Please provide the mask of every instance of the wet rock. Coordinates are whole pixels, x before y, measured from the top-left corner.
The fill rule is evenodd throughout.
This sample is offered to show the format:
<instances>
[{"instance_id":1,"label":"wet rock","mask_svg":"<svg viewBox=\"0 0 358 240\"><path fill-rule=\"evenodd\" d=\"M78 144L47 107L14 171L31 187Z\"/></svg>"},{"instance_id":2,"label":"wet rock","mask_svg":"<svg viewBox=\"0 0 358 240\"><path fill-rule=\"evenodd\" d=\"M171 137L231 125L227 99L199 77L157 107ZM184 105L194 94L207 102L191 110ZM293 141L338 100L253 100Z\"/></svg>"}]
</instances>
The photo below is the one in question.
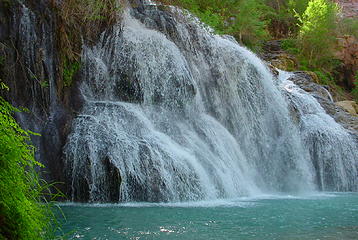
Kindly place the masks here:
<instances>
[{"instance_id":1,"label":"wet rock","mask_svg":"<svg viewBox=\"0 0 358 240\"><path fill-rule=\"evenodd\" d=\"M134 77L131 78L132 74L128 74L124 73L121 75L120 82L119 80L116 84L116 88L115 89L117 90L116 94L119 99L123 101L135 103L142 103L143 101L143 92L140 85L139 80Z\"/></svg>"},{"instance_id":2,"label":"wet rock","mask_svg":"<svg viewBox=\"0 0 358 240\"><path fill-rule=\"evenodd\" d=\"M106 199L103 201L110 202L118 202L120 198L120 191L121 177L119 169L113 164L108 156L103 159L103 161L104 169L106 173L105 175L107 179L105 179L106 185L105 184L106 190L105 189L106 194Z\"/></svg>"},{"instance_id":3,"label":"wet rock","mask_svg":"<svg viewBox=\"0 0 358 240\"><path fill-rule=\"evenodd\" d=\"M293 82L301 88L307 92L308 92L317 98L321 98L325 99L329 101L333 101L333 100L332 96L328 90L328 88L330 87L317 84L318 80L318 78L316 74L312 72L304 71L299 71L294 73L294 74L289 80Z\"/></svg>"},{"instance_id":4,"label":"wet rock","mask_svg":"<svg viewBox=\"0 0 358 240\"><path fill-rule=\"evenodd\" d=\"M67 136L70 130L71 120L72 122L72 116L64 109L59 106L58 105L52 114L44 125L41 133L40 152L41 162L43 162L47 169L48 173L45 177L51 181L56 180L59 184L56 185L62 192L66 194L69 185L68 180L64 175L63 168L64 170L64 163L62 157L62 148L65 144Z\"/></svg>"},{"instance_id":5,"label":"wet rock","mask_svg":"<svg viewBox=\"0 0 358 240\"><path fill-rule=\"evenodd\" d=\"M41 173L43 178L50 183L54 182L59 183L56 187L66 194L68 185L63 172L62 148L69 133L73 114L81 108L80 92L77 85L67 89L67 93L62 92L59 87L61 80L59 72L59 53L56 33L57 25L56 13L48 0L33 1L29 0L23 1L0 1L0 56L4 57L0 73L0 79L10 88L10 92L4 92L4 98L16 106L26 107L32 113L18 113L16 118L23 128L28 129L41 134L41 137L32 136L32 142L37 150L35 154L36 159L43 163L46 167Z\"/></svg>"},{"instance_id":6,"label":"wet rock","mask_svg":"<svg viewBox=\"0 0 358 240\"><path fill-rule=\"evenodd\" d=\"M323 86L316 83L316 79L315 75L310 72L295 72L293 76L288 79L310 94L315 97L322 107L334 120L340 124L358 138L358 117L356 114L352 114L348 111L344 109L343 104L345 106L350 105L350 109L354 108L355 105L351 103L348 104L346 101L337 103L335 103L333 98L329 90L328 86Z\"/></svg>"},{"instance_id":7,"label":"wet rock","mask_svg":"<svg viewBox=\"0 0 358 240\"><path fill-rule=\"evenodd\" d=\"M267 65L271 73L276 77L278 77L279 73L279 72L275 66L269 63L267 63Z\"/></svg>"}]
</instances>

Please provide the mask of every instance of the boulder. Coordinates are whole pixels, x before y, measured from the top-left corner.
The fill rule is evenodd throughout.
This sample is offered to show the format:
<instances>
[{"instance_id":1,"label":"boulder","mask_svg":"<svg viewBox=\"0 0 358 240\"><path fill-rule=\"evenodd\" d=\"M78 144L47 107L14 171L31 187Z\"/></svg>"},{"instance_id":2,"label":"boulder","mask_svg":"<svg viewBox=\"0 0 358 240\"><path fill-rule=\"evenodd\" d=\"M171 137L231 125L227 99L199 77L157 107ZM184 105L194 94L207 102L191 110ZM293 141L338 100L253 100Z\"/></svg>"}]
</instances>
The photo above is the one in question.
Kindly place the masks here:
<instances>
[{"instance_id":1,"label":"boulder","mask_svg":"<svg viewBox=\"0 0 358 240\"><path fill-rule=\"evenodd\" d=\"M358 116L358 104L354 101L338 101L340 102L336 102L335 104L341 107L346 111L352 115L354 116Z\"/></svg>"}]
</instances>

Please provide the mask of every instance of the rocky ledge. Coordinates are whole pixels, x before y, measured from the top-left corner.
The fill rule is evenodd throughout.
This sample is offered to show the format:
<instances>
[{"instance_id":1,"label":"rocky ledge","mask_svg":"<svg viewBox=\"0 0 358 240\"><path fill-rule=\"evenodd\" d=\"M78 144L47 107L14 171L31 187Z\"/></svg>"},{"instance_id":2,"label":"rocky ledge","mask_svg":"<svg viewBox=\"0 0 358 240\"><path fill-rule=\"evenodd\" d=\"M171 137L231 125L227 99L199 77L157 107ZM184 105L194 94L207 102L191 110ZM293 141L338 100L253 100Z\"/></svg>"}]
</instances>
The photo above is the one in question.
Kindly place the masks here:
<instances>
[{"instance_id":1,"label":"rocky ledge","mask_svg":"<svg viewBox=\"0 0 358 240\"><path fill-rule=\"evenodd\" d=\"M263 47L263 53L261 54L261 58L266 61L270 63L273 67L287 71L291 71L298 68L298 62L296 58L291 54L288 53L282 49L282 41L280 40L273 40L265 43Z\"/></svg>"},{"instance_id":2,"label":"rocky ledge","mask_svg":"<svg viewBox=\"0 0 358 240\"><path fill-rule=\"evenodd\" d=\"M357 104L353 101L339 101L335 102L327 86L323 86L315 83L315 75L309 72L299 71L301 72L296 72L288 79L310 94L317 99L317 100L326 112L328 114L337 122L358 138L358 116L357 112L358 108Z\"/></svg>"}]
</instances>

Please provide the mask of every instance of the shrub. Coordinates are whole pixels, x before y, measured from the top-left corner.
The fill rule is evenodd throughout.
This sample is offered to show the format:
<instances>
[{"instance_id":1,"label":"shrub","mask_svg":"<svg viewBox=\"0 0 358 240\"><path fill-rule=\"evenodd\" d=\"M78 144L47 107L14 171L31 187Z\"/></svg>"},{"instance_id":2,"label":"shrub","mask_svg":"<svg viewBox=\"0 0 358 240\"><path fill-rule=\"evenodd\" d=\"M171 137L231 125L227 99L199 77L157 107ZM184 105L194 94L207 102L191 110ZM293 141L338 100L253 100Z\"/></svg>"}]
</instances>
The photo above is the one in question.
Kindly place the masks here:
<instances>
[{"instance_id":1,"label":"shrub","mask_svg":"<svg viewBox=\"0 0 358 240\"><path fill-rule=\"evenodd\" d=\"M304 12L305 12L309 2L309 0L289 0L288 3L288 10L292 17L293 16L297 15L302 16Z\"/></svg>"},{"instance_id":2,"label":"shrub","mask_svg":"<svg viewBox=\"0 0 358 240\"><path fill-rule=\"evenodd\" d=\"M358 39L358 19L356 18L342 18L338 23L338 28L340 35L348 35L353 36Z\"/></svg>"},{"instance_id":3,"label":"shrub","mask_svg":"<svg viewBox=\"0 0 358 240\"><path fill-rule=\"evenodd\" d=\"M207 24L220 34L230 34L236 37L238 41L243 43L247 46L254 49L259 49L262 43L268 36L267 26L268 22L265 17L265 13L268 9L264 3L264 0L251 0L249 1L241 0L168 0L157 0L165 4L176 5L186 9L195 15L202 21Z\"/></svg>"},{"instance_id":4,"label":"shrub","mask_svg":"<svg viewBox=\"0 0 358 240\"><path fill-rule=\"evenodd\" d=\"M297 55L299 54L299 50L297 46L297 40L294 38L289 38L287 39L283 39L281 45L282 49L286 50L287 51L292 54Z\"/></svg>"},{"instance_id":5,"label":"shrub","mask_svg":"<svg viewBox=\"0 0 358 240\"><path fill-rule=\"evenodd\" d=\"M271 7L271 11L268 11L268 21L270 22L269 27L270 33L273 38L280 38L293 36L297 33L298 29L297 25L298 21L295 17L296 12L302 14L306 8L308 0L289 0L291 1L283 0L266 0L265 2L267 6Z\"/></svg>"},{"instance_id":6,"label":"shrub","mask_svg":"<svg viewBox=\"0 0 358 240\"><path fill-rule=\"evenodd\" d=\"M40 239L49 239L50 221L51 213L48 205L41 203L44 186L40 184L40 180L35 170L36 166L43 166L34 159L34 147L29 145L31 132L23 130L17 123L11 115L15 112L19 112L20 110L12 106L0 96L0 190L0 239L29 239L33 240ZM1 82L0 86L2 90L7 89L6 85Z\"/></svg>"},{"instance_id":7,"label":"shrub","mask_svg":"<svg viewBox=\"0 0 358 240\"><path fill-rule=\"evenodd\" d=\"M355 86L353 90L352 89L352 94L356 102L358 103L358 72L357 70L355 77L355 83L354 81Z\"/></svg>"},{"instance_id":8,"label":"shrub","mask_svg":"<svg viewBox=\"0 0 358 240\"><path fill-rule=\"evenodd\" d=\"M67 87L71 85L73 73L78 70L83 41L88 44L93 44L98 39L101 32L107 27L115 23L118 14L120 10L120 6L117 0L62 0L55 7L58 18L58 24L57 35L60 62L60 66L59 66L63 81L59 88L63 86Z\"/></svg>"},{"instance_id":9,"label":"shrub","mask_svg":"<svg viewBox=\"0 0 358 240\"><path fill-rule=\"evenodd\" d=\"M119 7L116 0L64 0L56 7L59 19L59 31L58 33L60 48L65 56L70 60L78 60L81 51L82 39L91 42L96 40L103 29L102 28L115 22Z\"/></svg>"},{"instance_id":10,"label":"shrub","mask_svg":"<svg viewBox=\"0 0 358 240\"><path fill-rule=\"evenodd\" d=\"M259 0L254 0L250 1L240 1L236 14L234 16L234 20L226 32L234 36L242 43L252 49L258 50L261 46L263 41L269 39L269 34L267 30L268 21L264 19L266 18L265 11L269 12L263 2Z\"/></svg>"},{"instance_id":11,"label":"shrub","mask_svg":"<svg viewBox=\"0 0 358 240\"><path fill-rule=\"evenodd\" d=\"M337 26L336 20L338 11L338 8L336 4L327 0L310 0L306 9L302 15L297 14L300 25L300 29L298 39L299 40L298 45L301 51L301 55L306 58L310 66L328 68L328 71L332 69L330 65L327 65L327 62L334 58L334 52L336 41L335 33Z\"/></svg>"},{"instance_id":12,"label":"shrub","mask_svg":"<svg viewBox=\"0 0 358 240\"><path fill-rule=\"evenodd\" d=\"M73 78L76 73L80 68L80 62L76 61L74 61L70 62L70 61L66 59L64 62L63 73L63 82L65 87L70 87L72 84Z\"/></svg>"}]
</instances>

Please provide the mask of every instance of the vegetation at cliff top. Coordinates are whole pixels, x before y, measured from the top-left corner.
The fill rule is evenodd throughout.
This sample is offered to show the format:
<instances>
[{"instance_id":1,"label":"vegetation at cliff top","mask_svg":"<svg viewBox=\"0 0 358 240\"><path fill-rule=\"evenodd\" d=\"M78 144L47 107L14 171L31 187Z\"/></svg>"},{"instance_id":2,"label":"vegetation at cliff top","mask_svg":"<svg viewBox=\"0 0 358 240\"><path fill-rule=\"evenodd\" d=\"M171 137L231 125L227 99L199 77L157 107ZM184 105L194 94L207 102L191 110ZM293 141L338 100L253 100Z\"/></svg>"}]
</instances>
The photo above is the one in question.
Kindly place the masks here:
<instances>
[{"instance_id":1,"label":"vegetation at cliff top","mask_svg":"<svg viewBox=\"0 0 358 240\"><path fill-rule=\"evenodd\" d=\"M34 159L34 147L29 144L31 135L36 133L24 130L20 127L12 116L13 113L21 111L11 105L0 96L0 192L0 239L22 239L26 240L49 239L53 236L52 231L54 226L50 223L53 216L51 212L49 204L43 204L48 185L41 180L35 170L36 167L42 167L42 165ZM7 86L0 81L0 91L6 90Z\"/></svg>"},{"instance_id":2,"label":"vegetation at cliff top","mask_svg":"<svg viewBox=\"0 0 358 240\"><path fill-rule=\"evenodd\" d=\"M243 0L169 0L161 0L159 1L165 4L177 5L188 10L200 18L205 23L212 27L217 33L234 35L240 42L253 49L258 49L264 40L268 39L269 35L267 29L268 23L269 25L268 17L272 12L268 6L266 5L264 0L251 0L249 1Z\"/></svg>"},{"instance_id":3,"label":"vegetation at cliff top","mask_svg":"<svg viewBox=\"0 0 358 240\"><path fill-rule=\"evenodd\" d=\"M188 10L214 29L218 34L229 34L233 36L240 42L259 54L265 41L273 39L283 39L284 45L289 46L286 50L297 59L299 64L297 68L288 70L308 70L317 73L320 83L330 85L336 89L338 84L351 92L354 88L354 77L357 67L353 66L336 56L336 52L341 48L337 40L340 36L350 35L357 38L358 32L358 19L343 19L339 17L340 8L331 0L211 0L156 0L161 3L179 6ZM65 0L55 7L58 18L58 43L60 51L60 70L61 76L60 88L72 86L74 74L80 69L80 57L83 40L87 44L94 43L102 31L118 19L118 12L121 8L121 1L113 0L102 1L98 0ZM352 72L348 80L342 80L342 72Z\"/></svg>"},{"instance_id":4,"label":"vegetation at cliff top","mask_svg":"<svg viewBox=\"0 0 358 240\"><path fill-rule=\"evenodd\" d=\"M299 21L298 46L301 52L301 55L306 58L310 66L316 66L322 68L334 58L334 53L329 49L334 49L336 41L335 33L337 26L336 21L336 17L338 13L338 7L337 5L326 0L313 0L309 2L307 7L303 14L297 16Z\"/></svg>"},{"instance_id":5,"label":"vegetation at cliff top","mask_svg":"<svg viewBox=\"0 0 358 240\"><path fill-rule=\"evenodd\" d=\"M58 19L58 46L60 50L60 72L62 76L62 87L67 87L71 86L74 74L79 70L80 66L79 62L81 53L81 48L84 41L88 44L93 44L105 28L114 23L117 17L120 6L117 0L65 0L60 4L54 6Z\"/></svg>"},{"instance_id":6,"label":"vegetation at cliff top","mask_svg":"<svg viewBox=\"0 0 358 240\"><path fill-rule=\"evenodd\" d=\"M252 0L248 1L244 0L157 0L160 2L167 4L177 5L188 10L199 17L202 21L213 27L219 34L228 34L232 35L240 42L257 52L260 52L263 44L266 40L273 39L283 39L284 45L288 51L298 59L299 65L297 69L290 70L308 70L316 72L322 84L332 85L335 89L337 84L354 92L358 92L357 85L353 85L348 83L352 82L358 67L351 64L338 57L336 53L343 47L339 45L338 37L350 35L358 39L358 19L344 19L339 16L340 9L336 3L330 0ZM339 73L337 69L342 68L346 72L352 72L347 84L338 78Z\"/></svg>"}]
</instances>

